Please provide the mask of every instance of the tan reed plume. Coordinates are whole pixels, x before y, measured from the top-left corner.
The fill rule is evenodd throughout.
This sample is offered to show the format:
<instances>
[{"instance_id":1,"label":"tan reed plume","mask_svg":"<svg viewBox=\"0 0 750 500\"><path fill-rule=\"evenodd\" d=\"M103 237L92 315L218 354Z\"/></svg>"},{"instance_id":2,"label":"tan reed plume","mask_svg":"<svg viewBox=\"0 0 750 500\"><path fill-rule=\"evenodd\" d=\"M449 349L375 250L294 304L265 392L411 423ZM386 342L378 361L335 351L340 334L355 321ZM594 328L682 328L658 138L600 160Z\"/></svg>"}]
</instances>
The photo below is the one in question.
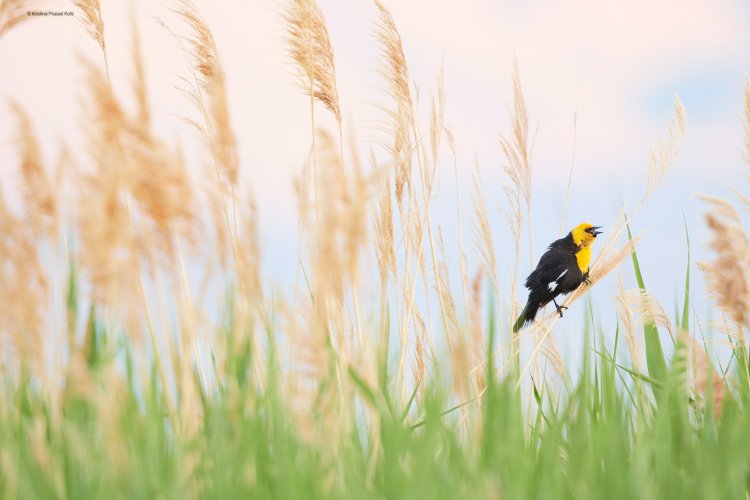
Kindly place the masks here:
<instances>
[{"instance_id":1,"label":"tan reed plume","mask_svg":"<svg viewBox=\"0 0 750 500\"><path fill-rule=\"evenodd\" d=\"M287 27L287 39L290 56L294 62L299 85L311 98L320 102L331 112L340 124L341 118L335 75L334 57L325 20L321 11L315 0L293 0L286 10L284 17Z\"/></svg>"},{"instance_id":2,"label":"tan reed plume","mask_svg":"<svg viewBox=\"0 0 750 500\"><path fill-rule=\"evenodd\" d=\"M510 179L513 186L525 202L527 223L531 228L531 199L532 193L531 189L532 171L530 156L529 131L529 117L520 77L520 73L517 62L515 61L512 74L513 94L513 100L514 104L511 116L512 134L511 138L501 137L500 142L502 150L506 158L506 162L502 166L503 170ZM533 244L531 232L529 230L529 245L531 261L533 262Z\"/></svg>"},{"instance_id":3,"label":"tan reed plume","mask_svg":"<svg viewBox=\"0 0 750 500\"><path fill-rule=\"evenodd\" d=\"M82 22L87 31L102 49L105 50L104 24L102 18L100 0L74 0L74 4L82 11L83 15Z\"/></svg>"},{"instance_id":4,"label":"tan reed plume","mask_svg":"<svg viewBox=\"0 0 750 500\"><path fill-rule=\"evenodd\" d=\"M647 188L642 199L646 199L661 182L669 169L675 162L683 141L687 125L686 113L680 98L676 94L674 102L675 115L668 128L667 137L663 139L655 146L650 148L649 155L650 163L650 167L647 174Z\"/></svg>"},{"instance_id":5,"label":"tan reed plume","mask_svg":"<svg viewBox=\"0 0 750 500\"><path fill-rule=\"evenodd\" d=\"M393 159L393 165L396 173L395 178L395 193L400 210L403 198L404 188L410 186L411 180L411 148L409 136L409 124L413 106L409 83L408 68L403 50L401 38L391 13L380 0L374 0L380 16L380 20L376 27L376 36L380 43L381 56L384 62L380 72L388 83L393 102L388 111L392 123L389 129L393 135L392 143L387 147Z\"/></svg>"},{"instance_id":6,"label":"tan reed plume","mask_svg":"<svg viewBox=\"0 0 750 500\"><path fill-rule=\"evenodd\" d=\"M235 136L231 126L226 90L225 74L221 65L212 31L190 0L180 0L179 6L175 11L192 31L187 40L190 46L189 54L192 60L195 79L198 87L187 91L188 96L203 115L204 125L191 122L207 138L208 144L222 188L230 192L236 187L239 174L239 159Z\"/></svg>"},{"instance_id":7,"label":"tan reed plume","mask_svg":"<svg viewBox=\"0 0 750 500\"><path fill-rule=\"evenodd\" d=\"M689 333L681 331L679 335L679 340L687 345L688 357L690 361L690 374L691 383L694 394L700 397L699 401L704 409L709 404L706 400L710 391L711 397L710 407L713 413L714 418L720 417L724 400L727 396L731 396L731 392L728 391L725 381L716 370L710 358L703 345L697 342Z\"/></svg>"},{"instance_id":8,"label":"tan reed plume","mask_svg":"<svg viewBox=\"0 0 750 500\"><path fill-rule=\"evenodd\" d=\"M30 222L30 217L19 216L11 212L3 196L0 192L0 231L3 236L0 240L0 317L4 318L0 325L0 334L8 338L15 351L19 363L26 363L32 370L34 376L41 377L44 369L44 343L42 335L45 327L45 318L47 310L49 285L46 272L42 265L37 247L39 235Z\"/></svg>"},{"instance_id":9,"label":"tan reed plume","mask_svg":"<svg viewBox=\"0 0 750 500\"><path fill-rule=\"evenodd\" d=\"M625 331L626 344L630 354L631 364L636 371L643 373L643 361L642 354L636 331L636 322L631 309L626 291L621 280L618 275L617 286L617 292L615 298L615 305L618 318Z\"/></svg>"},{"instance_id":10,"label":"tan reed plume","mask_svg":"<svg viewBox=\"0 0 750 500\"><path fill-rule=\"evenodd\" d=\"M27 12L32 9L33 2L25 0L0 0L0 38L14 27L15 27L24 21L29 19Z\"/></svg>"},{"instance_id":11,"label":"tan reed plume","mask_svg":"<svg viewBox=\"0 0 750 500\"><path fill-rule=\"evenodd\" d=\"M699 264L705 274L709 290L714 296L720 310L726 314L735 322L740 334L743 328L750 326L750 313L748 304L750 304L750 241L737 212L729 203L721 199L705 196L700 197L709 204L710 210L704 218L711 232L711 241L710 246L716 256L714 261Z\"/></svg>"},{"instance_id":12,"label":"tan reed plume","mask_svg":"<svg viewBox=\"0 0 750 500\"><path fill-rule=\"evenodd\" d=\"M494 249L494 243L490 225L490 221L484 196L481 188L482 184L481 178L477 167L474 177L474 193L472 197L472 202L474 214L474 225L473 223L475 245L481 257L482 269L486 277L488 277L495 293L499 294L499 285L497 275L497 261Z\"/></svg>"},{"instance_id":13,"label":"tan reed plume","mask_svg":"<svg viewBox=\"0 0 750 500\"><path fill-rule=\"evenodd\" d=\"M9 105L11 113L15 116L17 135L16 142L18 150L19 166L22 184L21 189L26 217L30 223L35 234L52 236L52 232L57 228L58 202L57 189L52 178L48 174L44 167L40 146L27 113L17 101L10 101Z\"/></svg>"}]
</instances>

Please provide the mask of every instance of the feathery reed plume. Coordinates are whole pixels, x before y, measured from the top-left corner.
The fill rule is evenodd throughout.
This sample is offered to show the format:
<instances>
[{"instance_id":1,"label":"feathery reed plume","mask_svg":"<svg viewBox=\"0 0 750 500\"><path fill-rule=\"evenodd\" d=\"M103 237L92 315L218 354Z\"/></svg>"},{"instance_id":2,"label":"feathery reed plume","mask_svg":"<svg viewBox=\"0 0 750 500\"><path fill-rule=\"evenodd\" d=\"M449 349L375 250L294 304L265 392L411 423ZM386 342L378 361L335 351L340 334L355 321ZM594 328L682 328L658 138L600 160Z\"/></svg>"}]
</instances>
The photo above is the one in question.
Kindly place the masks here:
<instances>
[{"instance_id":1,"label":"feathery reed plume","mask_svg":"<svg viewBox=\"0 0 750 500\"><path fill-rule=\"evenodd\" d=\"M604 259L608 259L611 250L626 227L625 220L632 220L648 198L661 181L668 170L674 163L681 147L686 129L686 114L679 97L675 97L675 115L669 125L667 139L661 141L656 149L651 148L650 153L651 162L647 178L647 187L641 199L627 217L624 206L615 221L614 229L607 232L609 236L602 249L590 268L596 269Z\"/></svg>"},{"instance_id":2,"label":"feathery reed plume","mask_svg":"<svg viewBox=\"0 0 750 500\"><path fill-rule=\"evenodd\" d=\"M135 116L126 118L123 130L122 138L126 145L124 152L127 159L127 187L132 193L140 208L153 224L160 246L170 258L174 256L173 246L175 235L184 237L190 244L195 242L192 229L197 219L193 206L194 195L182 153L170 151L164 143L153 134L151 126L151 113L147 91L145 70L138 31L133 19L133 64L134 70L133 91L136 98L137 111Z\"/></svg>"},{"instance_id":3,"label":"feathery reed plume","mask_svg":"<svg viewBox=\"0 0 750 500\"><path fill-rule=\"evenodd\" d=\"M261 258L258 237L258 231L257 210L252 197L247 197L245 205L241 211L242 217L242 232L238 234L238 246L240 250L236 267L239 292L246 299L248 303L257 306L261 306L262 294L260 267ZM261 312L260 308L257 312Z\"/></svg>"},{"instance_id":4,"label":"feathery reed plume","mask_svg":"<svg viewBox=\"0 0 750 500\"><path fill-rule=\"evenodd\" d=\"M179 235L191 244L196 241L193 230L197 217L194 211L193 192L183 158L179 154L171 152L160 140L139 128L131 128L133 124L129 123L123 138L127 145L126 186L153 230L156 245L168 257L174 257L174 236Z\"/></svg>"},{"instance_id":5,"label":"feathery reed plume","mask_svg":"<svg viewBox=\"0 0 750 500\"><path fill-rule=\"evenodd\" d=\"M666 329L672 336L672 326L671 321L658 300L645 290L640 288L632 290L625 291L625 299L631 312L637 312L641 325L649 324Z\"/></svg>"},{"instance_id":6,"label":"feathery reed plume","mask_svg":"<svg viewBox=\"0 0 750 500\"><path fill-rule=\"evenodd\" d=\"M705 274L709 290L715 297L718 308L732 318L741 333L743 327L750 327L750 312L747 307L750 302L750 243L748 236L736 211L729 203L721 199L705 196L700 197L709 204L711 211L704 216L712 235L710 246L717 256L712 263L699 263Z\"/></svg>"},{"instance_id":7,"label":"feathery reed plume","mask_svg":"<svg viewBox=\"0 0 750 500\"><path fill-rule=\"evenodd\" d=\"M710 391L712 397L711 406L712 411L715 418L720 417L724 399L727 394L732 394L727 391L726 384L715 368L703 346L696 341L693 337L686 332L682 331L679 335L679 339L687 345L691 371L691 379L693 391L696 395L702 397L704 407L706 405L705 399L708 395ZM711 384L710 390L709 383Z\"/></svg>"},{"instance_id":8,"label":"feathery reed plume","mask_svg":"<svg viewBox=\"0 0 750 500\"><path fill-rule=\"evenodd\" d=\"M396 260L394 242L394 230L392 205L390 188L391 184L390 180L390 176L386 174L384 181L381 183L377 214L375 219L374 226L376 245L376 256L381 282L386 283L389 274L395 274L396 270Z\"/></svg>"},{"instance_id":9,"label":"feathery reed plume","mask_svg":"<svg viewBox=\"0 0 750 500\"><path fill-rule=\"evenodd\" d=\"M452 295L450 291L451 287L449 278L447 262L442 234L442 230L439 230L438 239L438 244L441 260L438 264L438 272L435 276L435 287L436 291L440 296L441 304L446 320L447 331L445 332L449 348L452 346L460 333L455 303Z\"/></svg>"},{"instance_id":10,"label":"feathery reed plume","mask_svg":"<svg viewBox=\"0 0 750 500\"><path fill-rule=\"evenodd\" d=\"M675 111L675 115L669 126L666 139L662 139L655 147L651 147L649 152L650 166L647 176L647 189L644 195L644 200L659 185L669 169L674 164L682 144L686 130L686 113L681 101L678 96L675 96L674 105Z\"/></svg>"},{"instance_id":11,"label":"feathery reed plume","mask_svg":"<svg viewBox=\"0 0 750 500\"><path fill-rule=\"evenodd\" d=\"M222 188L232 190L236 186L239 173L239 157L237 152L236 141L231 125L226 92L225 75L221 65L212 32L191 1L181 0L179 6L175 11L191 30L191 34L187 39L191 49L189 53L193 62L196 87L186 92L203 115L205 126L192 122L207 139Z\"/></svg>"},{"instance_id":12,"label":"feathery reed plume","mask_svg":"<svg viewBox=\"0 0 750 500\"><path fill-rule=\"evenodd\" d=\"M570 383L571 379L563 362L562 357L552 337L551 336L547 336L544 343L544 347L542 354L552 367L554 371L567 387Z\"/></svg>"},{"instance_id":13,"label":"feathery reed plume","mask_svg":"<svg viewBox=\"0 0 750 500\"><path fill-rule=\"evenodd\" d=\"M519 189L504 185L502 188L509 207L502 210L509 228L513 246L514 263L510 272L510 289L515 290L517 286L520 260L521 232L522 230L523 216L519 192ZM515 300L512 300L510 318L516 317L516 309Z\"/></svg>"},{"instance_id":14,"label":"feathery reed plume","mask_svg":"<svg viewBox=\"0 0 750 500\"><path fill-rule=\"evenodd\" d=\"M91 95L89 99L89 151L97 168L95 172L85 177L79 194L81 208L78 212L78 222L80 233L80 261L83 269L88 272L94 289L96 300L102 303L116 302L131 294L135 294L136 285L132 270L138 267L136 236L132 229L129 215L121 196L125 181L121 135L125 125L126 117L106 80L92 64L84 62L87 72L87 86ZM123 296L123 288L129 292ZM132 303L126 300L121 303Z\"/></svg>"},{"instance_id":15,"label":"feathery reed plume","mask_svg":"<svg viewBox=\"0 0 750 500\"><path fill-rule=\"evenodd\" d=\"M28 19L27 13L31 7L31 2L24 0L0 0L0 37L22 22Z\"/></svg>"},{"instance_id":16,"label":"feathery reed plume","mask_svg":"<svg viewBox=\"0 0 750 500\"><path fill-rule=\"evenodd\" d=\"M615 298L615 306L618 318L626 333L626 344L630 354L631 364L636 371L643 373L643 367L641 351L636 332L636 323L631 310L626 292L621 280L618 276L617 285L617 292Z\"/></svg>"},{"instance_id":17,"label":"feathery reed plume","mask_svg":"<svg viewBox=\"0 0 750 500\"><path fill-rule=\"evenodd\" d=\"M315 0L293 0L286 10L284 17L287 27L287 38L290 56L295 63L296 72L300 86L311 98L320 102L333 114L337 121L341 123L340 109L335 77L334 57L325 20L321 10Z\"/></svg>"},{"instance_id":18,"label":"feathery reed plume","mask_svg":"<svg viewBox=\"0 0 750 500\"><path fill-rule=\"evenodd\" d=\"M337 333L337 340L342 351L346 351L343 334L345 325L343 312L346 295L346 282L354 283L359 266L359 259L363 245L367 237L365 219L368 200L367 181L359 170L355 170L352 175L347 175L340 158L340 151L331 135L323 130L317 130L317 136L320 171L321 189L320 204L316 210L320 230L311 250L313 269L313 288L316 310L316 323L314 327Z\"/></svg>"},{"instance_id":19,"label":"feathery reed plume","mask_svg":"<svg viewBox=\"0 0 750 500\"><path fill-rule=\"evenodd\" d=\"M510 179L512 184L525 202L526 208L527 223L531 228L531 183L532 171L530 159L529 132L529 120L527 107L522 88L517 61L514 65L512 77L514 106L511 118L513 133L510 139L503 137L499 138L501 146L507 162L502 165L503 170ZM533 261L533 244L530 230L529 239L531 261Z\"/></svg>"},{"instance_id":20,"label":"feathery reed plume","mask_svg":"<svg viewBox=\"0 0 750 500\"><path fill-rule=\"evenodd\" d=\"M73 3L83 12L83 17L81 21L89 34L103 50L106 50L104 34L104 25L101 13L101 6L99 0L74 0Z\"/></svg>"},{"instance_id":21,"label":"feathery reed plume","mask_svg":"<svg viewBox=\"0 0 750 500\"><path fill-rule=\"evenodd\" d=\"M591 284L590 286L581 286L572 294L566 303L571 303L576 300L620 265L623 260L631 255L634 249L642 237L642 233L634 237L630 240L618 250L610 255L606 255L604 262L591 269L589 277Z\"/></svg>"},{"instance_id":22,"label":"feathery reed plume","mask_svg":"<svg viewBox=\"0 0 750 500\"><path fill-rule=\"evenodd\" d=\"M480 366L486 357L486 344L484 332L482 326L482 315L481 311L482 305L481 295L483 278L485 277L482 266L477 271L471 283L471 299L467 316L469 333L472 366ZM473 377L474 386L476 395L480 394L484 391L487 382L486 378L487 370L476 370L472 369L471 373Z\"/></svg>"},{"instance_id":23,"label":"feathery reed plume","mask_svg":"<svg viewBox=\"0 0 750 500\"><path fill-rule=\"evenodd\" d=\"M32 370L33 375L40 376L43 371L44 345L42 337L48 292L48 281L37 250L38 238L28 221L15 215L8 209L4 197L0 194L0 242L0 316L3 320L0 324L0 332L8 337L15 350L20 364L27 364Z\"/></svg>"},{"instance_id":24,"label":"feathery reed plume","mask_svg":"<svg viewBox=\"0 0 750 500\"><path fill-rule=\"evenodd\" d=\"M28 116L19 103L10 100L10 109L16 120L18 153L20 161L20 170L22 185L23 204L25 209L27 219L30 223L34 233L38 235L49 235L56 228L58 208L56 189L51 178L46 174L39 145L30 120Z\"/></svg>"},{"instance_id":25,"label":"feathery reed plume","mask_svg":"<svg viewBox=\"0 0 750 500\"><path fill-rule=\"evenodd\" d=\"M410 117L413 107L409 84L408 68L404 54L400 35L390 12L380 0L374 0L380 15L380 21L376 28L376 36L379 41L383 65L381 73L388 83L391 97L395 100L388 111L392 121L391 130L393 134L393 141L389 148L396 173L395 182L395 192L400 209L404 187L410 185L411 179L411 172L409 128Z\"/></svg>"}]
</instances>

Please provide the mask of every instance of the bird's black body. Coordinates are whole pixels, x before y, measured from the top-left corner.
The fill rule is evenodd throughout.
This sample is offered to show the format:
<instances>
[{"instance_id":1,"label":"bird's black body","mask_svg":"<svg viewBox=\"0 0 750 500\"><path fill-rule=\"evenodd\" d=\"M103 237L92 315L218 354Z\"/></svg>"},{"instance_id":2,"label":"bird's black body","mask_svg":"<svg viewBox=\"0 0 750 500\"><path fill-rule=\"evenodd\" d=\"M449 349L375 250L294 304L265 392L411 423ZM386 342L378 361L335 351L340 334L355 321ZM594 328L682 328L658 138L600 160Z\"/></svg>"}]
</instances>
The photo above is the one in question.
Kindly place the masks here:
<instances>
[{"instance_id":1,"label":"bird's black body","mask_svg":"<svg viewBox=\"0 0 750 500\"><path fill-rule=\"evenodd\" d=\"M526 305L513 328L515 333L526 324L535 318L539 308L544 306L560 295L567 294L577 289L582 283L588 279L588 271L584 273L579 267L576 256L581 247L575 243L571 233L566 236L553 242L539 260L537 267L526 279L525 286L530 291ZM562 308L555 303L558 312L562 315Z\"/></svg>"}]
</instances>

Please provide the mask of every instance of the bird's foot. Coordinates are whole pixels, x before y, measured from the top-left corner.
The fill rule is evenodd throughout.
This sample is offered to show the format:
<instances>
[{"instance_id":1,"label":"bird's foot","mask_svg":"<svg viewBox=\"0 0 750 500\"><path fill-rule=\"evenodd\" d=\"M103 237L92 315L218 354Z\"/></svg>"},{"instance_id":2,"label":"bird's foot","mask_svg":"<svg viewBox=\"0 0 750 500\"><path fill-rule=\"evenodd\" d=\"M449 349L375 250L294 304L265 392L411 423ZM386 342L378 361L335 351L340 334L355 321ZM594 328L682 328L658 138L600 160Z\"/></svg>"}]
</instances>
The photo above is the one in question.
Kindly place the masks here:
<instances>
[{"instance_id":1,"label":"bird's foot","mask_svg":"<svg viewBox=\"0 0 750 500\"><path fill-rule=\"evenodd\" d=\"M569 308L566 306L561 306L557 304L557 302L553 300L553 302L555 306L560 318L564 317L563 316L563 310L567 310Z\"/></svg>"},{"instance_id":2,"label":"bird's foot","mask_svg":"<svg viewBox=\"0 0 750 500\"><path fill-rule=\"evenodd\" d=\"M584 280L583 280L586 285L591 286L591 281L589 277L585 277Z\"/></svg>"}]
</instances>

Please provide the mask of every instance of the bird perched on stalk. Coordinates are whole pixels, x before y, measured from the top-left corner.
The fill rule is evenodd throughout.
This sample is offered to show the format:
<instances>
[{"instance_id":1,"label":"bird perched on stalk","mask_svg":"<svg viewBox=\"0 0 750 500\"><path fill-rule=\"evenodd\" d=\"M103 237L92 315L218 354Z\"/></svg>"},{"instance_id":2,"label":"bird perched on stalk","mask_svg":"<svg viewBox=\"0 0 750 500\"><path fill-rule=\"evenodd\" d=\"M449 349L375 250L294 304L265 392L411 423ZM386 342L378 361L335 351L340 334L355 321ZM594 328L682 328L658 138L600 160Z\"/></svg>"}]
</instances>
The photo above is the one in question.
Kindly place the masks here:
<instances>
[{"instance_id":1,"label":"bird perched on stalk","mask_svg":"<svg viewBox=\"0 0 750 500\"><path fill-rule=\"evenodd\" d=\"M561 295L567 294L575 290L583 283L590 284L588 277L591 258L591 247L597 236L602 233L599 226L593 226L588 223L582 223L572 229L568 235L553 242L542 256L536 268L527 278L525 282L525 287L530 290L527 303L513 327L515 333L535 319L538 309L553 301L559 316L563 316L562 310L568 307L558 305L555 299Z\"/></svg>"}]
</instances>

